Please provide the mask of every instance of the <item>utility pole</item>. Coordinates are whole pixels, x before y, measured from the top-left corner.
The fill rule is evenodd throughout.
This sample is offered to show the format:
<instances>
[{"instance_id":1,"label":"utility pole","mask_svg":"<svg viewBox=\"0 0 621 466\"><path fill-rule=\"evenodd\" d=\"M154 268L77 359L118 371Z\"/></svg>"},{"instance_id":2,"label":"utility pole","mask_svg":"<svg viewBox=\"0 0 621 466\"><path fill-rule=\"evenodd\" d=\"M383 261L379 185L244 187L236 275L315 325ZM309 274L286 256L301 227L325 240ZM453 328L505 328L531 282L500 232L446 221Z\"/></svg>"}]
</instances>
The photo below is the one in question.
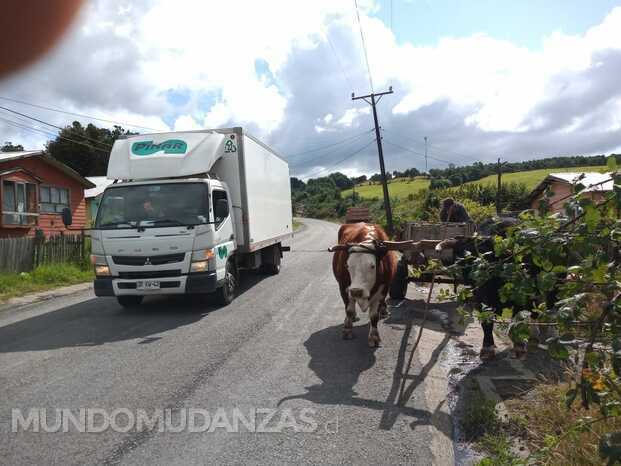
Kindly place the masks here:
<instances>
[{"instance_id":1,"label":"utility pole","mask_svg":"<svg viewBox=\"0 0 621 466\"><path fill-rule=\"evenodd\" d=\"M380 130L376 108L376 104L380 101L382 96L393 93L392 86L390 86L388 91L377 93L372 93L368 95L356 97L354 93L352 93L352 100L357 100L362 99L372 106L374 121L377 146L378 146L378 152L382 182L384 202L384 206L386 213L388 235L394 234L393 227L392 211L391 208L386 176Z\"/></svg>"},{"instance_id":2,"label":"utility pole","mask_svg":"<svg viewBox=\"0 0 621 466\"><path fill-rule=\"evenodd\" d=\"M501 186L502 170L502 166L507 162L501 163L501 158L498 158L497 165L497 184L496 207L496 213L499 217L501 213Z\"/></svg>"},{"instance_id":3,"label":"utility pole","mask_svg":"<svg viewBox=\"0 0 621 466\"><path fill-rule=\"evenodd\" d=\"M428 172L428 166L427 157L428 153L427 146L428 139L426 135L424 138L425 144L425 171Z\"/></svg>"}]
</instances>

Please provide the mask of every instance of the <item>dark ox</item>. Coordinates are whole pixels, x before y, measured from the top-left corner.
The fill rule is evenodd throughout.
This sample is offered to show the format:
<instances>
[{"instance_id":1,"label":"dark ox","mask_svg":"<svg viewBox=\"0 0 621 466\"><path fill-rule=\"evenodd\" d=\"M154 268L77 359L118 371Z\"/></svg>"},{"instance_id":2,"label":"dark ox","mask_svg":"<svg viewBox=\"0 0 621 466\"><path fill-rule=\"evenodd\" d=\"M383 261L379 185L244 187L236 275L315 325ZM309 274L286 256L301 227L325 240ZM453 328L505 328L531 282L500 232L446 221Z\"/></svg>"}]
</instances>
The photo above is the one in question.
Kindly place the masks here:
<instances>
[{"instance_id":1,"label":"dark ox","mask_svg":"<svg viewBox=\"0 0 621 466\"><path fill-rule=\"evenodd\" d=\"M441 242L435 247L438 251L453 247L457 262L461 262L462 277L464 285L471 287L475 304L485 304L499 317L502 313L502 309L509 307L513 309L513 317L522 310L519 304L510 302L502 302L500 292L506 282L502 277L493 276L477 286L471 276L471 265L464 259L468 253L475 255L484 255L488 261L501 261L508 258L497 258L494 253L494 244L493 237L474 237L472 238L464 238L448 239ZM481 359L492 359L495 355L495 346L493 332L494 320L480 321L484 335L482 348L480 354ZM536 276L542 269L534 265L527 255L524 259L529 275ZM553 306L557 299L556 289L546 294L546 300L548 307ZM517 356L523 355L526 350L524 343L514 346L514 351ZM501 225L500 235L504 237L504 230L514 224ZM531 317L536 319L537 313L531 312Z\"/></svg>"},{"instance_id":2,"label":"dark ox","mask_svg":"<svg viewBox=\"0 0 621 466\"><path fill-rule=\"evenodd\" d=\"M347 339L352 337L353 323L356 319L356 305L364 312L369 311L370 326L368 338L368 344L372 347L378 346L381 341L377 327L380 314L386 312L386 296L396 269L397 259L395 252L388 249L384 243L389 237L379 225L361 223L341 225L338 235L338 245L330 249L334 251L333 262L333 273L339 285L340 291L345 307L346 315L343 328L343 338Z\"/></svg>"}]
</instances>

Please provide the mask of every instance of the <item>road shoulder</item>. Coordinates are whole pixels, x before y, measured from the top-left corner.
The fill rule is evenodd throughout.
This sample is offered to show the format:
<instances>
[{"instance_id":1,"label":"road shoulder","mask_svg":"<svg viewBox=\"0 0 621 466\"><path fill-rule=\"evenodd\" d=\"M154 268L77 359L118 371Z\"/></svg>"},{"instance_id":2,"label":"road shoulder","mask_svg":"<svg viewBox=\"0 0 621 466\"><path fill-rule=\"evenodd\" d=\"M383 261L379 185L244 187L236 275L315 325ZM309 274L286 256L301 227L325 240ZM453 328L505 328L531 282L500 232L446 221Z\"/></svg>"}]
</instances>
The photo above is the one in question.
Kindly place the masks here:
<instances>
[{"instance_id":1,"label":"road shoulder","mask_svg":"<svg viewBox=\"0 0 621 466\"><path fill-rule=\"evenodd\" d=\"M8 300L0 304L0 313L19 310L21 308L28 305L50 300L61 297L67 296L88 290L93 288L92 282L86 282L39 292L31 293L18 297L11 298Z\"/></svg>"}]
</instances>

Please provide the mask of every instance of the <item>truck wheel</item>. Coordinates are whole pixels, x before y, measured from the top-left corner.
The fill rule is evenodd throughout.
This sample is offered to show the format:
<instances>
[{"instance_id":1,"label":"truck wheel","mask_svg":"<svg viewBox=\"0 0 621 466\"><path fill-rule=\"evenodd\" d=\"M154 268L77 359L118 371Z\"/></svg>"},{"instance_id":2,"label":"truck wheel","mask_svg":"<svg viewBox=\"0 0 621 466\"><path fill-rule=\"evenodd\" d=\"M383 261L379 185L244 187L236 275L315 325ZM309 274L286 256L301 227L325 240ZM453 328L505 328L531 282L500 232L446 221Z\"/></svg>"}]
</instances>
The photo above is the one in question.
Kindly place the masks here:
<instances>
[{"instance_id":1,"label":"truck wheel","mask_svg":"<svg viewBox=\"0 0 621 466\"><path fill-rule=\"evenodd\" d=\"M390 297L394 299L401 299L405 298L407 292L408 282L408 268L406 263L402 260L400 260L397 265L397 269L390 286L389 293Z\"/></svg>"},{"instance_id":2,"label":"truck wheel","mask_svg":"<svg viewBox=\"0 0 621 466\"><path fill-rule=\"evenodd\" d=\"M140 305L143 299L143 296L133 295L126 295L124 296L117 296L117 300L120 305L125 308L130 308L135 307Z\"/></svg>"},{"instance_id":3,"label":"truck wheel","mask_svg":"<svg viewBox=\"0 0 621 466\"><path fill-rule=\"evenodd\" d=\"M217 300L220 305L225 306L229 304L234 300L237 287L237 278L231 261L227 261L224 282L222 286L215 292Z\"/></svg>"}]
</instances>

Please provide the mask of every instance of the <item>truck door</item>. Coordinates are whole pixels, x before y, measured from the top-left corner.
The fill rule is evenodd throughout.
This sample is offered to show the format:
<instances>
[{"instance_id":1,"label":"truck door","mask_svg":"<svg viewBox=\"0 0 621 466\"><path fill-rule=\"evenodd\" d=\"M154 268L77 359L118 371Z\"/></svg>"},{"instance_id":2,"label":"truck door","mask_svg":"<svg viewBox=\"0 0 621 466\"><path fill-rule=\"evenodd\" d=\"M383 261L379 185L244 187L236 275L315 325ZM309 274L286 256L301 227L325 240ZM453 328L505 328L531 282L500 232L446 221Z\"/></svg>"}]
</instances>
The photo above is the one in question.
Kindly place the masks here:
<instances>
[{"instance_id":1,"label":"truck door","mask_svg":"<svg viewBox=\"0 0 621 466\"><path fill-rule=\"evenodd\" d=\"M228 259L233 253L235 249L235 240L233 222L231 211L231 204L226 191L220 188L213 188L211 196L212 201L211 210L214 216L215 239L214 248L216 259L216 265L217 279L220 280L224 278L225 272L225 267ZM216 211L216 205L217 201L223 199L229 203L229 214L224 218L215 217Z\"/></svg>"}]
</instances>

